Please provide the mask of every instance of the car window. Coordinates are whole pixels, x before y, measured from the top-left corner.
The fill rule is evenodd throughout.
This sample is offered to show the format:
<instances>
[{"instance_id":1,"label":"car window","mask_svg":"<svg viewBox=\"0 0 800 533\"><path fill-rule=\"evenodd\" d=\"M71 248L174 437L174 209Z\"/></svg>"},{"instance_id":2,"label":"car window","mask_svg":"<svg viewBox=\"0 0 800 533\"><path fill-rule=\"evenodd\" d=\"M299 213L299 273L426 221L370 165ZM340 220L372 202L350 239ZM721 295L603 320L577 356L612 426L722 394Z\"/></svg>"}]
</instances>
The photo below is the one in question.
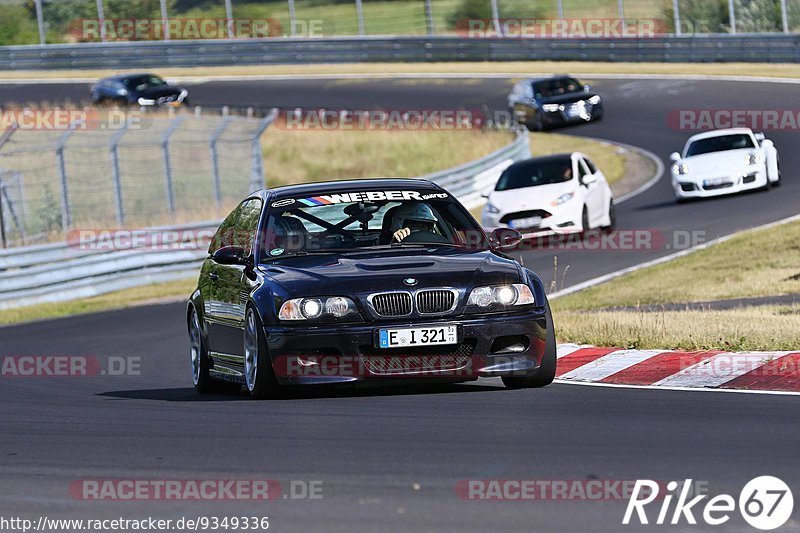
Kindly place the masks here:
<instances>
[{"instance_id":1,"label":"car window","mask_svg":"<svg viewBox=\"0 0 800 533\"><path fill-rule=\"evenodd\" d=\"M140 76L123 79L122 82L126 87L137 91L141 91L150 87L162 86L167 84L164 80L157 76L146 75L148 76Z\"/></svg>"},{"instance_id":2,"label":"car window","mask_svg":"<svg viewBox=\"0 0 800 533\"><path fill-rule=\"evenodd\" d=\"M562 78L556 78L545 80L541 80L533 83L533 89L537 97L542 97L547 98L582 91L583 87L579 81L570 77L564 77Z\"/></svg>"},{"instance_id":3,"label":"car window","mask_svg":"<svg viewBox=\"0 0 800 533\"><path fill-rule=\"evenodd\" d=\"M243 202L227 216L218 229L211 241L208 252L212 254L224 246L237 246L243 248L247 257L252 253L261 212L262 208L262 200L255 198Z\"/></svg>"},{"instance_id":4,"label":"car window","mask_svg":"<svg viewBox=\"0 0 800 533\"><path fill-rule=\"evenodd\" d=\"M577 160L578 166L578 174L581 185L584 183L584 177L591 173L588 168L588 167L582 158Z\"/></svg>"},{"instance_id":5,"label":"car window","mask_svg":"<svg viewBox=\"0 0 800 533\"><path fill-rule=\"evenodd\" d=\"M496 186L494 191L503 191L570 181L573 177L572 163L569 157L541 160L532 160L514 164L503 172Z\"/></svg>"},{"instance_id":6,"label":"car window","mask_svg":"<svg viewBox=\"0 0 800 533\"><path fill-rule=\"evenodd\" d=\"M716 152L739 149L755 148L752 138L749 134L730 134L706 138L697 140L691 143L686 151L686 157Z\"/></svg>"},{"instance_id":7,"label":"car window","mask_svg":"<svg viewBox=\"0 0 800 533\"><path fill-rule=\"evenodd\" d=\"M374 195L359 201L351 201L351 194L367 194L367 192L336 194L297 199L286 206L270 209L265 236L265 247L271 257L279 257L288 253L337 251L345 253L358 251L377 246L388 246L399 241L393 239L393 234L402 229L408 229L410 234L402 239L403 243L426 243L453 246L486 246L484 232L461 206L447 194L411 191L368 191ZM328 199L333 203L313 205L321 199ZM387 193L398 193L389 200L385 199ZM399 193L412 193L404 198Z\"/></svg>"}]
</instances>

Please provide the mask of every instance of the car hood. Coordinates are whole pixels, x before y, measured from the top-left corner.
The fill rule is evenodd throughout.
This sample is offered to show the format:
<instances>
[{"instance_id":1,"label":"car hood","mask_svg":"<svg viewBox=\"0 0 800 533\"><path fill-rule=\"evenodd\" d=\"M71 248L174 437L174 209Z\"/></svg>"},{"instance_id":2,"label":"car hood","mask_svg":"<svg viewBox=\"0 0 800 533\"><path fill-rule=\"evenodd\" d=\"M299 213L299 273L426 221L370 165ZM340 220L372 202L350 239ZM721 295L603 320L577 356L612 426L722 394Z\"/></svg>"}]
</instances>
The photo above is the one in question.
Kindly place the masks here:
<instances>
[{"instance_id":1,"label":"car hood","mask_svg":"<svg viewBox=\"0 0 800 533\"><path fill-rule=\"evenodd\" d=\"M363 299L366 295L375 292L448 286L460 289L470 289L476 286L502 283L519 282L521 277L517 262L487 250L466 250L433 247L416 249L404 248L346 255L312 255L288 258L261 265L261 269L269 279L283 287L289 297L336 295L355 296ZM417 281L416 285L408 286L403 281L411 277Z\"/></svg>"},{"instance_id":2,"label":"car hood","mask_svg":"<svg viewBox=\"0 0 800 533\"><path fill-rule=\"evenodd\" d=\"M537 209L552 210L551 202L564 194L576 191L578 186L575 181L571 181L502 191L492 191L487 201L504 213Z\"/></svg>"},{"instance_id":3,"label":"car hood","mask_svg":"<svg viewBox=\"0 0 800 533\"><path fill-rule=\"evenodd\" d=\"M733 171L737 172L746 168L745 159L745 155L754 151L753 149L739 149L720 152L716 152L687 157L681 160L689 165L689 175L724 175Z\"/></svg>"},{"instance_id":4,"label":"car hood","mask_svg":"<svg viewBox=\"0 0 800 533\"><path fill-rule=\"evenodd\" d=\"M179 95L183 89L177 86L164 85L160 86L152 86L138 92L137 95L144 98L155 99L166 96Z\"/></svg>"},{"instance_id":5,"label":"car hood","mask_svg":"<svg viewBox=\"0 0 800 533\"><path fill-rule=\"evenodd\" d=\"M575 102L582 100L587 100L597 94L593 92L576 92L556 96L544 97L541 98L541 104L563 104Z\"/></svg>"}]
</instances>

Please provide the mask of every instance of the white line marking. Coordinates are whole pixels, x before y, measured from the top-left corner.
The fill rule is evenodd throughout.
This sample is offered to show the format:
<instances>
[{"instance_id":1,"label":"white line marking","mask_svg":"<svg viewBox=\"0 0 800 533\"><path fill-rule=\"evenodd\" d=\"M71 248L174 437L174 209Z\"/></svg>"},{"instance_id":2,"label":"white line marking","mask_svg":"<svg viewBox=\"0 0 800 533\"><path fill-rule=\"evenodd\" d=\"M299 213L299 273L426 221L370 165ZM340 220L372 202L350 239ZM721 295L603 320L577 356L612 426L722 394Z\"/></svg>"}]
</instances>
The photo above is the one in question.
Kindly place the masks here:
<instances>
[{"instance_id":1,"label":"white line marking","mask_svg":"<svg viewBox=\"0 0 800 533\"><path fill-rule=\"evenodd\" d=\"M728 353L722 353L695 364L653 384L655 386L704 387L718 387L762 366L771 360L782 357L792 352L781 352Z\"/></svg>"},{"instance_id":2,"label":"white line marking","mask_svg":"<svg viewBox=\"0 0 800 533\"><path fill-rule=\"evenodd\" d=\"M618 372L647 360L666 351L662 350L618 350L601 357L590 363L577 368L560 376L560 379L565 380L599 381L608 377Z\"/></svg>"},{"instance_id":3,"label":"white line marking","mask_svg":"<svg viewBox=\"0 0 800 533\"><path fill-rule=\"evenodd\" d=\"M666 390L671 391L694 392L731 393L748 394L777 395L800 396L800 392L739 389L709 388L672 386L636 385L576 381L563 381L559 378L554 381L554 383L565 385L575 385L601 387L654 390L661 391Z\"/></svg>"},{"instance_id":4,"label":"white line marking","mask_svg":"<svg viewBox=\"0 0 800 533\"><path fill-rule=\"evenodd\" d=\"M588 345L566 344L558 344L557 347L557 359L560 359L577 351L584 348L590 348L594 346Z\"/></svg>"}]
</instances>

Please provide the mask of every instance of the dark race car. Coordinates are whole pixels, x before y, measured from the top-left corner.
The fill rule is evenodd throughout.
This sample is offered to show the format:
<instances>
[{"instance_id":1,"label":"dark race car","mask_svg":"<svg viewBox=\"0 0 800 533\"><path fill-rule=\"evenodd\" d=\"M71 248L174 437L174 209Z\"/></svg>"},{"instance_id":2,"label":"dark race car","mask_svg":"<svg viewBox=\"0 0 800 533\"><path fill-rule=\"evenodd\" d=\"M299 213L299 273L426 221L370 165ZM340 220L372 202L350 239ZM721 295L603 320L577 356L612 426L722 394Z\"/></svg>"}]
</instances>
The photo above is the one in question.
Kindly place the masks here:
<instances>
[{"instance_id":1,"label":"dark race car","mask_svg":"<svg viewBox=\"0 0 800 533\"><path fill-rule=\"evenodd\" d=\"M295 185L257 192L248 197L223 221L209 247L209 256L202 265L198 286L188 302L187 317L194 384L198 392L239 389L243 384L254 398L276 397L291 386L368 382L470 381L481 377L500 376L508 387L541 387L553 382L556 366L555 332L543 285L537 276L501 251L519 242L519 232L505 228L487 236L466 209L446 191L425 180L377 179Z\"/></svg>"},{"instance_id":2,"label":"dark race car","mask_svg":"<svg viewBox=\"0 0 800 533\"><path fill-rule=\"evenodd\" d=\"M556 77L523 80L515 84L508 98L508 106L516 121L529 129L538 131L553 127L601 120L603 116L603 107L601 97L592 91L590 87L570 76L554 76Z\"/></svg>"},{"instance_id":3,"label":"dark race car","mask_svg":"<svg viewBox=\"0 0 800 533\"><path fill-rule=\"evenodd\" d=\"M188 105L188 91L182 87L168 84L165 80L153 74L141 73L143 74L130 74L113 76L101 79L91 88L91 99L94 104L115 104L123 106L127 105L148 107Z\"/></svg>"}]
</instances>

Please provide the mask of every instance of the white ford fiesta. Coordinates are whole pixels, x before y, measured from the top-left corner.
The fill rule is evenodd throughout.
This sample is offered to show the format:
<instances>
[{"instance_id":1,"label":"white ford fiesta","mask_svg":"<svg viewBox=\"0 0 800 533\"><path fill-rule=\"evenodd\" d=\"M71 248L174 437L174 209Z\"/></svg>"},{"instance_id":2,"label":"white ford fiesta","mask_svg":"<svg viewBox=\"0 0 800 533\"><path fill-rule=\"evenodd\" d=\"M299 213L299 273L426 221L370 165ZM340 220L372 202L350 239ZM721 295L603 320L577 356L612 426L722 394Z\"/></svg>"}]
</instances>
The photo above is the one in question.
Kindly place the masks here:
<instances>
[{"instance_id":1,"label":"white ford fiesta","mask_svg":"<svg viewBox=\"0 0 800 533\"><path fill-rule=\"evenodd\" d=\"M765 190L780 184L780 175L778 154L773 142L765 138L763 133L754 133L748 128L734 128L709 131L689 137L682 154L675 153L671 154L672 166L672 183L676 199L680 202L692 198L717 196L755 189Z\"/></svg>"},{"instance_id":2,"label":"white ford fiesta","mask_svg":"<svg viewBox=\"0 0 800 533\"><path fill-rule=\"evenodd\" d=\"M529 159L512 164L501 175L494 189L486 195L487 202L482 212L482 223L487 229L506 226L519 230L525 237L562 233L580 232L595 228L612 229L615 223L614 202L611 190L605 177L586 156L578 152Z\"/></svg>"}]
</instances>

